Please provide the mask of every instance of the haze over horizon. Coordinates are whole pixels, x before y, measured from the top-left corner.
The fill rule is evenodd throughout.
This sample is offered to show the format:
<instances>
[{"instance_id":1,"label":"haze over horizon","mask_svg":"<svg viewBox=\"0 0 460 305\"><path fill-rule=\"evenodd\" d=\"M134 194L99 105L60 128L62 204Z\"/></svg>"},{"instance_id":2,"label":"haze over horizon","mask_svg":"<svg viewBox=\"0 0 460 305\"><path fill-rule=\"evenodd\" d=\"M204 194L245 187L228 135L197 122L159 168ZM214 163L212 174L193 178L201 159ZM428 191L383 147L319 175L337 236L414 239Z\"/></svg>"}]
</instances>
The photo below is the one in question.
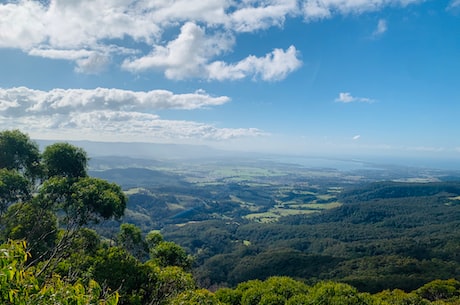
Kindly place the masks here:
<instances>
[{"instance_id":1,"label":"haze over horizon","mask_svg":"<svg viewBox=\"0 0 460 305\"><path fill-rule=\"evenodd\" d=\"M242 151L298 154L429 158L460 160L460 94L460 0L269 0L265 1L189 0L158 1L140 0L24 1L0 1L0 129L20 129L36 139L193 144Z\"/></svg>"}]
</instances>

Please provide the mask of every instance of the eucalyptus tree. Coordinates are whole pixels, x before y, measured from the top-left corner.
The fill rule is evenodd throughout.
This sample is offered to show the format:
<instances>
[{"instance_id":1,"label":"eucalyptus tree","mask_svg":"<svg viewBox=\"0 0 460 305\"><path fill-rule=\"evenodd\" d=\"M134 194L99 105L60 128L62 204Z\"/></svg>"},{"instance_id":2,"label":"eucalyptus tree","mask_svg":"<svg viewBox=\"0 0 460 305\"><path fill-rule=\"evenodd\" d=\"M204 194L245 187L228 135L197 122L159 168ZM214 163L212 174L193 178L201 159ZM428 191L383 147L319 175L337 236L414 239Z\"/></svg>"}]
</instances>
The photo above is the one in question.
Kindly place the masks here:
<instances>
[{"instance_id":1,"label":"eucalyptus tree","mask_svg":"<svg viewBox=\"0 0 460 305\"><path fill-rule=\"evenodd\" d=\"M42 173L41 161L41 157L38 144L34 142L25 134L18 130L6 130L0 132L0 168L17 171L30 179L35 179L40 177Z\"/></svg>"},{"instance_id":2,"label":"eucalyptus tree","mask_svg":"<svg viewBox=\"0 0 460 305\"><path fill-rule=\"evenodd\" d=\"M5 240L11 238L27 240L28 244L37 246L37 251L31 251L37 255L29 261L33 264L46 260L39 274L49 268L52 261L55 265L64 249L68 248L76 234L83 226L103 220L113 218L120 218L124 212L127 200L120 186L97 178L89 177L87 172L88 160L87 154L83 149L68 143L57 143L47 146L41 155L37 144L25 134L18 130L0 132L0 214L2 218L0 229L0 239ZM45 245L50 247L47 252ZM55 239L54 244L50 239Z\"/></svg>"}]
</instances>

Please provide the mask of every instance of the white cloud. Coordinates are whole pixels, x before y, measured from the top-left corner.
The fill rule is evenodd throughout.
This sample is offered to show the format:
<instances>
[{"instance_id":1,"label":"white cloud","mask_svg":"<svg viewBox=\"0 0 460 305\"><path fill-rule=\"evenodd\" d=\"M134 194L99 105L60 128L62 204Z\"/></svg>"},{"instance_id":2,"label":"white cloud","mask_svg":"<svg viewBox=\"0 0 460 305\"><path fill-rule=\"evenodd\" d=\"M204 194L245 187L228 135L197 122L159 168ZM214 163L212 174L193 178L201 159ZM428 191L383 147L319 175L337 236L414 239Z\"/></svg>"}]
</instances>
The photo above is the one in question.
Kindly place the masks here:
<instances>
[{"instance_id":1,"label":"white cloud","mask_svg":"<svg viewBox=\"0 0 460 305\"><path fill-rule=\"evenodd\" d=\"M339 97L334 100L337 102L345 103L360 102L369 103L373 103L375 100L369 98L361 97L356 97L352 96L349 92L341 92L340 94L339 92Z\"/></svg>"},{"instance_id":2,"label":"white cloud","mask_svg":"<svg viewBox=\"0 0 460 305\"><path fill-rule=\"evenodd\" d=\"M361 14L367 12L376 11L388 6L406 6L413 3L421 2L424 0L304 0L302 3L302 9L304 17L307 21L312 21L320 19L328 18L334 15L341 14Z\"/></svg>"},{"instance_id":3,"label":"white cloud","mask_svg":"<svg viewBox=\"0 0 460 305\"><path fill-rule=\"evenodd\" d=\"M361 138L361 135L355 135L355 137L354 135L352 139L356 141L357 140Z\"/></svg>"},{"instance_id":4,"label":"white cloud","mask_svg":"<svg viewBox=\"0 0 460 305\"><path fill-rule=\"evenodd\" d=\"M327 18L331 16L331 12L330 8L321 1L305 1L303 4L303 11L304 15L307 20L311 20L322 19Z\"/></svg>"},{"instance_id":5,"label":"white cloud","mask_svg":"<svg viewBox=\"0 0 460 305\"><path fill-rule=\"evenodd\" d=\"M246 54L239 63L226 62L225 56L232 52L236 45L235 36L242 32L253 32L267 29L271 27L282 27L286 19L303 15L306 20L323 19L339 14L356 14L381 9L386 6L403 6L423 0L248 0L240 1L216 0L95 0L65 1L61 0L41 1L18 0L0 4L0 48L19 48L30 55L56 59L63 59L75 62L75 71L82 73L98 73L102 71L115 60L121 62L123 68L137 73L153 69L161 71L170 79L199 78L221 80L237 79L249 76L248 71L252 71L261 80L281 80L294 70L292 66L283 71L275 62L277 54L269 53L266 57L258 58ZM289 50L283 53L291 57L288 62L297 68L300 57L293 58ZM224 67L228 76L214 70L218 67ZM181 32L176 38L171 38L172 33ZM268 62L275 64L262 67L260 65ZM457 5L458 0L454 0L450 5Z\"/></svg>"},{"instance_id":6,"label":"white cloud","mask_svg":"<svg viewBox=\"0 0 460 305\"><path fill-rule=\"evenodd\" d=\"M178 0L172 1L154 0L146 1L138 1L137 6L144 9L148 8L152 19L162 24L168 24L178 22L197 21L213 25L227 23L229 18L226 12L226 10L230 8L231 2L224 0Z\"/></svg>"},{"instance_id":7,"label":"white cloud","mask_svg":"<svg viewBox=\"0 0 460 305\"><path fill-rule=\"evenodd\" d=\"M63 122L59 125L59 128L68 129L88 130L90 126L90 132L101 134L112 134L116 133L120 137L124 137L130 139L139 139L145 141L146 138L151 140L162 141L174 139L177 140L185 139L226 140L232 138L250 136L258 136L263 133L256 129L235 129L217 128L213 125L191 121L169 120L163 120L156 115L147 113L129 112L97 111L86 113L73 113L69 121Z\"/></svg>"},{"instance_id":8,"label":"white cloud","mask_svg":"<svg viewBox=\"0 0 460 305\"><path fill-rule=\"evenodd\" d=\"M122 0L110 1L112 0L98 0L64 1L55 0L50 2L44 17L48 29L46 32L52 46L56 47L65 48L80 46L93 46L105 39L122 39L126 35L137 41L145 41L150 42L158 38L161 32L160 28L150 17L148 11L143 11L143 7L135 6L136 1Z\"/></svg>"},{"instance_id":9,"label":"white cloud","mask_svg":"<svg viewBox=\"0 0 460 305\"><path fill-rule=\"evenodd\" d=\"M75 69L76 72L91 74L97 74L105 70L106 68L109 64L110 60L110 56L107 55L94 52L89 56L85 58L78 59L76 62L77 65Z\"/></svg>"},{"instance_id":10,"label":"white cloud","mask_svg":"<svg viewBox=\"0 0 460 305\"><path fill-rule=\"evenodd\" d=\"M14 48L27 49L43 42L46 38L46 26L43 21L43 17L46 12L46 8L36 1L21 1L17 3L13 3L0 4L0 47L5 48Z\"/></svg>"},{"instance_id":11,"label":"white cloud","mask_svg":"<svg viewBox=\"0 0 460 305\"><path fill-rule=\"evenodd\" d=\"M80 89L55 89L48 91L33 90L25 87L19 87L8 89L0 89L0 108L3 115L39 114L62 113L68 113L74 111L85 112L99 110L113 110L150 111L162 109L183 109L190 110L221 105L230 101L227 96L213 97L201 90L192 93L184 94L175 94L169 91L163 90L154 90L146 92L116 89L98 88L90 90Z\"/></svg>"},{"instance_id":12,"label":"white cloud","mask_svg":"<svg viewBox=\"0 0 460 305\"><path fill-rule=\"evenodd\" d=\"M378 22L377 26L373 33L373 35L374 37L379 36L386 32L388 28L386 20L382 19L381 18Z\"/></svg>"},{"instance_id":13,"label":"white cloud","mask_svg":"<svg viewBox=\"0 0 460 305\"><path fill-rule=\"evenodd\" d=\"M0 129L18 128L33 135L47 135L51 138L62 139L83 139L125 141L156 141L178 140L183 139L210 140L214 141L242 137L263 135L263 131L253 128L219 128L211 124L190 121L164 120L152 112L161 109L178 109L191 110L221 105L228 102L229 98L225 96L213 97L201 90L193 93L183 94L177 94L164 90L156 90L145 92L139 92L115 89L97 88L92 90L76 89L56 89L49 91L34 90L24 87L19 87L8 89L0 89Z\"/></svg>"},{"instance_id":14,"label":"white cloud","mask_svg":"<svg viewBox=\"0 0 460 305\"><path fill-rule=\"evenodd\" d=\"M195 143L201 141L222 141L230 139L249 137L257 137L267 135L263 132L254 128L241 129L219 128L213 125L191 121L164 120L153 114L133 112L107 111L94 111L84 113L74 112L67 115L56 114L45 116L25 116L18 118L2 118L0 125L1 129L12 128L18 128L36 138L60 140L79 140L141 142L173 142L178 143L188 141Z\"/></svg>"},{"instance_id":15,"label":"white cloud","mask_svg":"<svg viewBox=\"0 0 460 305\"><path fill-rule=\"evenodd\" d=\"M252 32L256 30L265 29L274 26L282 26L287 16L297 14L298 6L296 0L274 0L270 1L252 1L254 6L242 6L230 15L232 28L239 32ZM246 4L251 3L251 1L245 1Z\"/></svg>"},{"instance_id":16,"label":"white cloud","mask_svg":"<svg viewBox=\"0 0 460 305\"><path fill-rule=\"evenodd\" d=\"M290 46L286 51L280 49L276 49L272 52L263 57L250 56L239 62L233 65L222 62L214 62L207 66L208 76L209 79L225 80L226 79L240 79L251 75L255 78L259 78L266 81L274 81L284 79L287 75L300 67L303 63L297 58L298 52L294 46Z\"/></svg>"},{"instance_id":17,"label":"white cloud","mask_svg":"<svg viewBox=\"0 0 460 305\"><path fill-rule=\"evenodd\" d=\"M165 46L155 46L152 52L148 55L135 59L125 60L122 66L124 69L136 72L151 69L164 69L166 77L172 79L181 79L200 76L204 72L204 68L207 63L208 59L227 51L233 46L234 42L233 37L228 35L222 35L206 36L205 30L196 24L190 22L183 25L180 33L176 39L171 41Z\"/></svg>"},{"instance_id":18,"label":"white cloud","mask_svg":"<svg viewBox=\"0 0 460 305\"><path fill-rule=\"evenodd\" d=\"M165 47L157 47L151 54L134 60L126 60L123 64L123 68L133 71L140 71L150 69L161 68L165 68L165 76L170 79L181 79L199 76L211 80L231 80L244 78L250 76L264 80L273 81L284 79L288 74L301 66L301 62L298 58L298 52L293 45L285 51L277 49L263 57L248 56L248 57L235 64L228 64L222 61L216 61L209 64L208 59L223 52L228 50L234 42L232 37L223 36L219 37L206 37L205 30L193 23L187 23L181 28L181 32L176 39L172 41Z\"/></svg>"},{"instance_id":19,"label":"white cloud","mask_svg":"<svg viewBox=\"0 0 460 305\"><path fill-rule=\"evenodd\" d=\"M97 74L105 70L105 68L109 65L110 61L110 51L105 52L85 50L86 49L72 50L46 49L34 48L27 53L33 56L38 56L46 58L57 59L71 60L75 61L76 65L75 71L77 72L91 74Z\"/></svg>"},{"instance_id":20,"label":"white cloud","mask_svg":"<svg viewBox=\"0 0 460 305\"><path fill-rule=\"evenodd\" d=\"M94 51L84 50L86 49L70 50L48 49L32 48L28 53L29 55L42 57L46 58L57 59L74 60L78 60L83 58L87 58L94 54Z\"/></svg>"}]
</instances>

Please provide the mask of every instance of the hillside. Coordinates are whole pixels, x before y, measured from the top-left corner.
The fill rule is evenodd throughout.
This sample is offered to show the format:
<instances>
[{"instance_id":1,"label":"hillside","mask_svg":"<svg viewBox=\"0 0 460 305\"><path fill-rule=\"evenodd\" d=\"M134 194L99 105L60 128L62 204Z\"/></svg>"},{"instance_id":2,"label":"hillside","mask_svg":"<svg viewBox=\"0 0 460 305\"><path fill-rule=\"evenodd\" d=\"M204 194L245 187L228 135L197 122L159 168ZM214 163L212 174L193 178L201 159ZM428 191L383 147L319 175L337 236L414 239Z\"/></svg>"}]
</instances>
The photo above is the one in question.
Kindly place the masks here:
<instances>
[{"instance_id":1,"label":"hillside","mask_svg":"<svg viewBox=\"0 0 460 305\"><path fill-rule=\"evenodd\" d=\"M123 221L136 224L145 232L154 229L160 229L165 238L181 245L195 258L194 275L203 287L232 286L251 279L264 279L274 275L284 275L313 282L330 279L347 282L361 290L375 292L390 288L401 288L409 291L433 279L459 277L460 259L458 255L460 236L458 230L460 215L460 183L453 181L457 173L434 170L410 168L361 168L350 170L339 170L331 168L314 168L297 165L264 161L253 162L241 161L235 162L217 162L164 165L153 165L147 169L125 168L94 171L93 175L121 183L129 197L126 213Z\"/></svg>"},{"instance_id":2,"label":"hillside","mask_svg":"<svg viewBox=\"0 0 460 305\"><path fill-rule=\"evenodd\" d=\"M459 268L459 250L460 183L453 180L457 173L408 168L402 171L379 168L340 169L280 163L269 160L228 160L224 162L172 163L160 161L113 157L93 163L91 172L87 171L88 157L84 150L68 143L54 143L40 152L37 145L19 130L0 132L0 283L0 304L116 304L125 305L158 304L348 304L458 304L460 295Z\"/></svg>"},{"instance_id":3,"label":"hillside","mask_svg":"<svg viewBox=\"0 0 460 305\"><path fill-rule=\"evenodd\" d=\"M438 278L454 278L460 276L460 235L459 229L460 209L460 184L450 183L423 184L428 189L438 188L440 192L429 195L412 196L413 191L420 189L420 184L397 183L389 187L386 183L361 188L358 192L365 193L377 190L381 197L374 197L360 201L351 201L357 190L346 193L339 197L347 204L313 215L299 215L284 217L275 223L267 224L249 222L237 223L227 223L212 221L178 227L170 226L164 229L165 237L179 243L197 256L196 276L206 285L235 285L241 281L278 275L285 275L310 281L321 279L331 279L350 283L362 291L375 292L390 288L413 289L423 283ZM412 195L395 194L403 189Z\"/></svg>"}]
</instances>

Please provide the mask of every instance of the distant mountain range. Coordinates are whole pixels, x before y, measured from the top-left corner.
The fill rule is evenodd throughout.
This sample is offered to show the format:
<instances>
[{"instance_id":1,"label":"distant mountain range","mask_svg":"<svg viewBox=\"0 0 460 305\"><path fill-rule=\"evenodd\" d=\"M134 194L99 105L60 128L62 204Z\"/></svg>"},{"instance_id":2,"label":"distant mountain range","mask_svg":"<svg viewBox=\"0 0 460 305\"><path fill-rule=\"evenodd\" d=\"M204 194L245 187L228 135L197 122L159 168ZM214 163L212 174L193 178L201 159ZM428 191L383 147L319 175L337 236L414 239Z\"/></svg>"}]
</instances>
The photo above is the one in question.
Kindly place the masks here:
<instances>
[{"instance_id":1,"label":"distant mountain range","mask_svg":"<svg viewBox=\"0 0 460 305\"><path fill-rule=\"evenodd\" d=\"M298 155L294 154L290 155L222 150L204 145L180 144L168 144L133 142L106 142L84 141L67 141L67 142L82 148L87 152L90 158L94 160L103 157L119 157L166 162L183 161L217 161L230 160L235 161L240 160L269 160L289 164L294 164L309 167L314 167L331 168L345 170L367 167L382 168L386 169L393 168L409 168L409 167L438 169L456 171L460 171L460 159L413 158L401 157L389 157L363 156L359 157L353 156L328 155L324 156L319 155L313 156ZM45 140L35 140L39 145L41 149L53 143L63 141Z\"/></svg>"},{"instance_id":2,"label":"distant mountain range","mask_svg":"<svg viewBox=\"0 0 460 305\"><path fill-rule=\"evenodd\" d=\"M82 141L66 141L69 143L85 149L90 157L113 156L123 156L135 158L163 160L163 159L169 160L180 159L222 158L247 156L248 153L235 152L220 150L203 145L171 144L144 143L134 142L104 142ZM59 141L47 140L35 140L42 148Z\"/></svg>"}]
</instances>

